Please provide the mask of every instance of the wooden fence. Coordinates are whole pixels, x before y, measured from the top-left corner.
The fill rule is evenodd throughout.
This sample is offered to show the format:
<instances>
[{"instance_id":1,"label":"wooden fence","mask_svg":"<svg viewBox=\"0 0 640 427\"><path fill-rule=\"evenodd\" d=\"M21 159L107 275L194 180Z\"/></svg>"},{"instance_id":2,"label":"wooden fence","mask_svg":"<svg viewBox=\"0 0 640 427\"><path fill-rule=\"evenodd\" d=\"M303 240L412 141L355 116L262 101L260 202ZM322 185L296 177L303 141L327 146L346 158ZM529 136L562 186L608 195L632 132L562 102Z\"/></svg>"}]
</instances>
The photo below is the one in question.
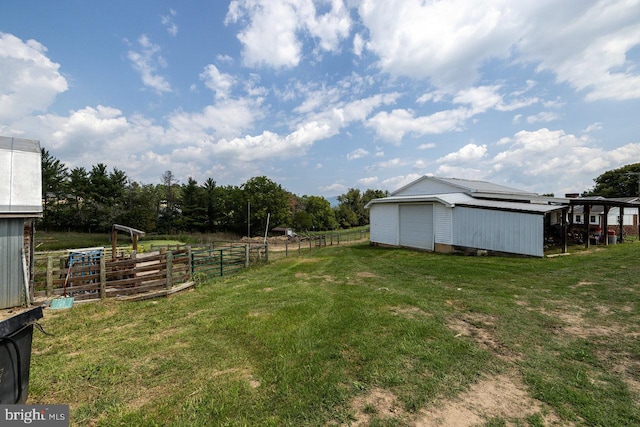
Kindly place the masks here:
<instances>
[{"instance_id":1,"label":"wooden fence","mask_svg":"<svg viewBox=\"0 0 640 427\"><path fill-rule=\"evenodd\" d=\"M113 261L104 256L100 257L98 261L76 265L65 266L53 256L47 256L47 262L46 271L36 271L34 275L33 295L36 299L41 298L51 298L64 295L71 296L77 301L118 297L125 298L132 295L152 292L169 294L175 292L175 287L181 284L188 283L191 278L189 248L174 252L170 251L162 253L145 256L126 258Z\"/></svg>"},{"instance_id":2,"label":"wooden fence","mask_svg":"<svg viewBox=\"0 0 640 427\"><path fill-rule=\"evenodd\" d=\"M269 261L270 256L289 255L303 250L364 240L369 237L369 230L321 234L285 239L283 245L250 243L242 244L226 243L220 248L213 243L206 245L176 245L152 246L149 253L136 254L130 246L117 247L117 260L112 260L111 248L88 248L77 252L100 249L103 255L75 264L69 262L69 251L36 252L34 259L34 272L31 290L32 299L48 299L64 295L73 296L77 301L103 299L113 297L124 299L140 299L162 295L168 295L192 286L194 279L206 279L229 275L253 264Z\"/></svg>"},{"instance_id":3,"label":"wooden fence","mask_svg":"<svg viewBox=\"0 0 640 427\"><path fill-rule=\"evenodd\" d=\"M154 247L152 252L145 254L132 253L127 257L114 260L105 255L89 261L76 264L69 263L69 253L36 253L36 267L32 289L32 296L36 299L48 299L63 295L72 296L78 301L103 299L113 297L124 299L139 299L163 295L168 295L192 286L194 277L208 278L232 274L254 263L267 260L267 251L263 245L238 245L214 249L212 245L208 246L189 246L181 245L181 247Z\"/></svg>"}]
</instances>

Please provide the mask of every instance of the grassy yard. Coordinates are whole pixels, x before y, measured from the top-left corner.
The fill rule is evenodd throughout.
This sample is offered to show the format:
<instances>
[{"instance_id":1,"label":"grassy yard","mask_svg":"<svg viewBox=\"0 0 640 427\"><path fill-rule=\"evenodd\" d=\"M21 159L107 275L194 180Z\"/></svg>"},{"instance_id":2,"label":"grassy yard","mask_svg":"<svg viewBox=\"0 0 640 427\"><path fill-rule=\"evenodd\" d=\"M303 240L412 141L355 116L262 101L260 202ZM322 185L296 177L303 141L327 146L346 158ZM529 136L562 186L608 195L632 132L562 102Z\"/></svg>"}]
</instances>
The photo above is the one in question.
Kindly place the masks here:
<instances>
[{"instance_id":1,"label":"grassy yard","mask_svg":"<svg viewBox=\"0 0 640 427\"><path fill-rule=\"evenodd\" d=\"M414 426L448 425L465 420L474 425L589 425L624 426L640 424L640 243L633 243L567 256L543 259L452 256L357 245L324 248L248 270L236 276L205 284L193 291L170 298L131 303L111 302L76 306L66 311L46 311L42 324L54 337L35 332L30 385L30 403L70 403L73 425L203 425L331 425Z\"/></svg>"}]
</instances>

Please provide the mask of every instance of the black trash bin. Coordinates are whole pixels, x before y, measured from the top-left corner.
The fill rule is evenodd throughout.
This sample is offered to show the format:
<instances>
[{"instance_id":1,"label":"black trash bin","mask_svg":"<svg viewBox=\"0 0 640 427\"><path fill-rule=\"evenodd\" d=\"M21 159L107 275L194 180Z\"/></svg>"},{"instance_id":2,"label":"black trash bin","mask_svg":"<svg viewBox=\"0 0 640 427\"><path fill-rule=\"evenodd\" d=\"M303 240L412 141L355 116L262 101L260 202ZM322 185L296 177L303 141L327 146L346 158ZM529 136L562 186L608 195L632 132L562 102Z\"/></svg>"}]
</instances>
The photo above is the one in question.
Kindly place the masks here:
<instances>
[{"instance_id":1,"label":"black trash bin","mask_svg":"<svg viewBox=\"0 0 640 427\"><path fill-rule=\"evenodd\" d=\"M23 404L27 401L29 379L33 326L36 321L43 317L42 307L34 307L0 320L0 404Z\"/></svg>"}]
</instances>

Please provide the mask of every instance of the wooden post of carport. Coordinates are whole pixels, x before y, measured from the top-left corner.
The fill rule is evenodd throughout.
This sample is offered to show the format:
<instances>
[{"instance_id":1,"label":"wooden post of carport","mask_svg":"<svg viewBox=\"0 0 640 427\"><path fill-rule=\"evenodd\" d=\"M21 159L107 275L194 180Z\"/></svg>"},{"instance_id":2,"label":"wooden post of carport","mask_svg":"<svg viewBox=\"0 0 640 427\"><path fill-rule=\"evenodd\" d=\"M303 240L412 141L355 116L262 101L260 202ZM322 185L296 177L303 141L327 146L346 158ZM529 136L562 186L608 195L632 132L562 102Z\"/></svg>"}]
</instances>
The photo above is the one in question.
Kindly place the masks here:
<instances>
[{"instance_id":1,"label":"wooden post of carport","mask_svg":"<svg viewBox=\"0 0 640 427\"><path fill-rule=\"evenodd\" d=\"M567 214L569 210L569 209L565 207L565 208L562 209L562 218L561 222L562 230L562 253L566 253L568 252L567 241L568 226L567 225ZM571 210L573 210L573 207L571 207Z\"/></svg>"},{"instance_id":2,"label":"wooden post of carport","mask_svg":"<svg viewBox=\"0 0 640 427\"><path fill-rule=\"evenodd\" d=\"M623 235L624 213L624 205L621 205L619 209L619 235L618 240L621 244L622 243L624 242Z\"/></svg>"},{"instance_id":3,"label":"wooden post of carport","mask_svg":"<svg viewBox=\"0 0 640 427\"><path fill-rule=\"evenodd\" d=\"M609 205L603 205L604 211L603 224L601 238L604 238L604 245L608 247L608 215L610 210L610 206Z\"/></svg>"},{"instance_id":4,"label":"wooden post of carport","mask_svg":"<svg viewBox=\"0 0 640 427\"><path fill-rule=\"evenodd\" d=\"M584 207L584 213L585 219L584 217L585 231L585 248L589 249L590 245L590 240L589 229L590 221L591 205L589 204L585 204Z\"/></svg>"}]
</instances>

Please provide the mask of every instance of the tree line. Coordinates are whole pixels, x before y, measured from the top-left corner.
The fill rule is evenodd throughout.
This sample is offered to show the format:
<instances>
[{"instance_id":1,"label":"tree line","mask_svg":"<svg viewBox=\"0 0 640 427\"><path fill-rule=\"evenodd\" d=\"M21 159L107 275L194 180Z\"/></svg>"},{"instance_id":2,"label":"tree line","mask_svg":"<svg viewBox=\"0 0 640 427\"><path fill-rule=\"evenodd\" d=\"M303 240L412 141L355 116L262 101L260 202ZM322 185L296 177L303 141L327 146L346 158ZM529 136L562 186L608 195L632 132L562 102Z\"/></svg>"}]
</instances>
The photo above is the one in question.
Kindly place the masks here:
<instances>
[{"instance_id":1,"label":"tree line","mask_svg":"<svg viewBox=\"0 0 640 427\"><path fill-rule=\"evenodd\" d=\"M361 226L369 223L368 211L363 208L370 200L388 196L388 191L368 189L363 192L353 187L338 197L338 205L332 208L328 200L320 196L296 196L265 176L253 177L240 186L218 185L212 177L201 183L190 177L186 183L180 183L169 169L163 173L158 184L141 184L130 179L125 172L114 167L111 171L101 162L88 169L79 166L70 170L58 159L42 147L43 213L39 226L48 231L109 232L114 223L130 226L147 232L169 234L184 232L230 232L242 235L264 235L269 215L269 231L276 227L290 227L300 232Z\"/></svg>"}]
</instances>

